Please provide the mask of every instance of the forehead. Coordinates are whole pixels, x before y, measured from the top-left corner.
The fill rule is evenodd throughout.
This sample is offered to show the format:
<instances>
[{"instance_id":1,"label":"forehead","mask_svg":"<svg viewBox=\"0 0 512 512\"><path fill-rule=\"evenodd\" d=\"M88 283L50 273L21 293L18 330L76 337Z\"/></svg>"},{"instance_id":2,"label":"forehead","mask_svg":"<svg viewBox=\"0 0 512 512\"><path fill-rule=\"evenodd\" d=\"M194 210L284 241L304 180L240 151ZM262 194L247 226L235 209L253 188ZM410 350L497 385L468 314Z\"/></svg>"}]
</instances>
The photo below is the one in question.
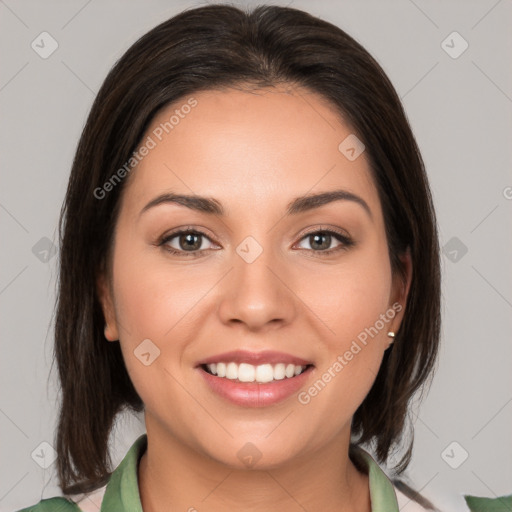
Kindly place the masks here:
<instances>
[{"instance_id":1,"label":"forehead","mask_svg":"<svg viewBox=\"0 0 512 512\"><path fill-rule=\"evenodd\" d=\"M153 120L141 142L151 147L134 170L125 193L128 201L138 203L151 199L154 195L167 191L214 196L227 204L234 199L239 203L252 207L263 202L273 204L286 202L291 197L337 188L365 195L366 201L375 205L378 200L365 153L352 161L338 147L348 137L354 137L353 131L329 102L321 96L303 88L280 87L255 90L241 90L237 89L202 91L183 98L161 110Z\"/></svg>"}]
</instances>

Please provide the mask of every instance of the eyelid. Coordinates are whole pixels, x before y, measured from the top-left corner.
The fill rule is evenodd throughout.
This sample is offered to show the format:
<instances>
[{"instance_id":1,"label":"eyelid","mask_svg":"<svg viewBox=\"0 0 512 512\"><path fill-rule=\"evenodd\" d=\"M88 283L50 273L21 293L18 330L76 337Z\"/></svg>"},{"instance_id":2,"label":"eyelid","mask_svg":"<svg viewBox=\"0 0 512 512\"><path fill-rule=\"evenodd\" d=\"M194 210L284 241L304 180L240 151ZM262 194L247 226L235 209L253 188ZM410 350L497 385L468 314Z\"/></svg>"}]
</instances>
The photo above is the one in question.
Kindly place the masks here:
<instances>
[{"instance_id":1,"label":"eyelid","mask_svg":"<svg viewBox=\"0 0 512 512\"><path fill-rule=\"evenodd\" d=\"M355 245L355 243L349 233L342 229L332 226L320 225L309 229L295 236L299 238L294 247L307 237L314 234L321 233L326 233L335 237L341 245L333 248L324 250L298 249L304 251L320 255L319 256L332 254ZM204 232L202 227L198 228L189 225L178 227L166 233L160 237L155 245L160 246L165 246L171 240L183 234L192 233L208 239L214 245L219 245L213 240L211 236ZM166 249L170 254L183 255L187 257L197 257L202 255L205 251L218 249L203 249L192 251L186 251L170 247Z\"/></svg>"},{"instance_id":2,"label":"eyelid","mask_svg":"<svg viewBox=\"0 0 512 512\"><path fill-rule=\"evenodd\" d=\"M345 250L355 245L355 242L349 233L346 231L337 227L322 225L307 230L299 235L299 240L294 246L296 245L309 236L318 233L326 233L333 236L339 241L341 245L330 249L318 251L307 249L298 249L300 250L304 250L308 252L322 256L323 255L329 255L345 249Z\"/></svg>"},{"instance_id":3,"label":"eyelid","mask_svg":"<svg viewBox=\"0 0 512 512\"><path fill-rule=\"evenodd\" d=\"M180 235L190 233L196 234L208 239L211 243L215 245L220 245L214 241L212 236L205 232L207 228L199 227L195 227L190 225L184 226L178 227L165 233L159 237L156 243L158 245L164 245L172 239Z\"/></svg>"},{"instance_id":4,"label":"eyelid","mask_svg":"<svg viewBox=\"0 0 512 512\"><path fill-rule=\"evenodd\" d=\"M300 232L295 238L299 236L299 240L301 240L306 236L320 232L325 232L334 233L339 235L344 238L348 239L352 239L351 235L347 231L335 226L327 225L319 225L312 228L306 228L306 230Z\"/></svg>"}]
</instances>

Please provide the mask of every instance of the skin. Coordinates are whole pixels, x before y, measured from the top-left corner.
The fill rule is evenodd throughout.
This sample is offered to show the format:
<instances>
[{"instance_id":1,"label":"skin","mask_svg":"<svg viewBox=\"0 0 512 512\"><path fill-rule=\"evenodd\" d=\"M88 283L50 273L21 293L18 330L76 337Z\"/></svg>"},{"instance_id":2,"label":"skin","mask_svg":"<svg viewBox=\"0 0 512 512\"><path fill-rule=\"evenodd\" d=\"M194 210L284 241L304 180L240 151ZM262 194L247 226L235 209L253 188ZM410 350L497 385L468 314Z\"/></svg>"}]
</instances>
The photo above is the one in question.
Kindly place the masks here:
<instances>
[{"instance_id":1,"label":"skin","mask_svg":"<svg viewBox=\"0 0 512 512\"><path fill-rule=\"evenodd\" d=\"M144 512L171 510L324 511L371 511L368 477L356 469L348 456L351 418L371 388L390 340L386 332L399 330L404 308L306 405L299 404L296 394L278 404L261 408L240 407L212 393L195 367L199 360L230 350L278 350L312 361L315 366L307 382L306 390L343 354L362 331L376 322L396 301L405 306L412 270L409 254L402 256L408 273L405 283L392 276L381 206L365 154L350 162L337 147L353 131L321 96L303 89L282 86L274 89L207 91L192 95L199 102L139 164L126 185L115 233L111 275L99 278L98 287L106 320L105 337L111 341L119 340L129 375L144 403L148 447L139 464L139 486ZM358 203L342 199L294 216L285 216L286 205L295 197L343 188L359 196L369 205L371 216ZM162 204L139 214L145 205L160 194L170 192L215 197L227 211L224 216L201 213L176 204ZM173 255L157 244L160 236L187 225L205 233L198 257L190 257L178 236L167 243L185 255ZM308 235L323 229L340 229L356 243L347 248L333 236L327 248L343 248L324 257ZM252 236L264 250L254 262L248 264L235 250L247 236ZM160 349L160 355L147 367L133 353L146 338ZM262 457L253 468L247 468L236 454L248 441L256 446ZM148 129L147 136L186 102L187 98L161 111Z\"/></svg>"}]
</instances>

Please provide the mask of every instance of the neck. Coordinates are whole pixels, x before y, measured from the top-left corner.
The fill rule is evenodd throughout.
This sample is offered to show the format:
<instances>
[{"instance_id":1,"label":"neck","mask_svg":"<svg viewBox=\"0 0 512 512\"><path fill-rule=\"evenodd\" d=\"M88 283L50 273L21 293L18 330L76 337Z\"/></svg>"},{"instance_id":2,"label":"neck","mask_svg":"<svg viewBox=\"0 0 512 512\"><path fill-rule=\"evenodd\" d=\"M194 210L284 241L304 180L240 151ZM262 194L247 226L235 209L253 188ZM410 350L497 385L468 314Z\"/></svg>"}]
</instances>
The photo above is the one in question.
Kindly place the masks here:
<instances>
[{"instance_id":1,"label":"neck","mask_svg":"<svg viewBox=\"0 0 512 512\"><path fill-rule=\"evenodd\" d=\"M316 453L311 453L270 469L238 469L227 466L186 446L170 434L148 428L148 448L140 460L138 470L139 491L144 512L161 512L169 510L197 511L206 510L213 512L242 509L248 512L264 512L316 510L327 512L371 512L368 476L357 470L348 456L348 444L351 437L344 435Z\"/></svg>"}]
</instances>

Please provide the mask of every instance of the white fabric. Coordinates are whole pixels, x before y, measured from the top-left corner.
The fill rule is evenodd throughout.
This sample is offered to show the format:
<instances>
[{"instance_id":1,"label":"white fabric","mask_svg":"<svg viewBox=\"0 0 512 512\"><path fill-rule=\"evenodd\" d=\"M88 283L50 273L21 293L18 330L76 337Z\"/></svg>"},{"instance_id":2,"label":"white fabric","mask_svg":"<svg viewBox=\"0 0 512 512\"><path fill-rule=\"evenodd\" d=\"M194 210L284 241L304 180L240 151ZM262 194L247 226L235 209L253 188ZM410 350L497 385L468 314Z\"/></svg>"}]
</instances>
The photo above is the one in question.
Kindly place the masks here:
<instances>
[{"instance_id":1,"label":"white fabric","mask_svg":"<svg viewBox=\"0 0 512 512\"><path fill-rule=\"evenodd\" d=\"M78 499L76 498L73 499L79 507L81 511L86 512L96 512L100 511L101 507L101 503L106 489L106 485L88 494L84 495Z\"/></svg>"},{"instance_id":2,"label":"white fabric","mask_svg":"<svg viewBox=\"0 0 512 512\"><path fill-rule=\"evenodd\" d=\"M427 509L401 492L400 490L395 487L394 488L397 499L398 505L400 512L426 512L431 511L431 509Z\"/></svg>"}]
</instances>

